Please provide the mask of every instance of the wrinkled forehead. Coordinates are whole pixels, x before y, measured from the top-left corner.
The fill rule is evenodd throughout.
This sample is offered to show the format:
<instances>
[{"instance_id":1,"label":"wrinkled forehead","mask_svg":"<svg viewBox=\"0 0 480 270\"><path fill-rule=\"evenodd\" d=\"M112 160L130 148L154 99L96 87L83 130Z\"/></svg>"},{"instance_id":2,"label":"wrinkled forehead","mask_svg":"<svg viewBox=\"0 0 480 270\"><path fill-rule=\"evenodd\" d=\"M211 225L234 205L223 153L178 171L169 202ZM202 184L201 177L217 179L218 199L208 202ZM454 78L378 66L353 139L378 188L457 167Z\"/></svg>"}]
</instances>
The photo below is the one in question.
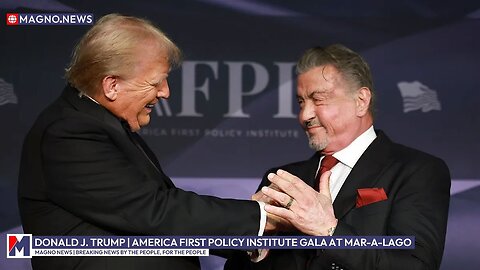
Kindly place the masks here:
<instances>
[{"instance_id":1,"label":"wrinkled forehead","mask_svg":"<svg viewBox=\"0 0 480 270\"><path fill-rule=\"evenodd\" d=\"M319 78L319 80L323 79L325 81L332 81L337 80L342 77L340 71L334 66L330 64L325 64L327 65L322 65L314 67L303 73L298 76L299 80L304 77L309 77L313 76Z\"/></svg>"},{"instance_id":2,"label":"wrinkled forehead","mask_svg":"<svg viewBox=\"0 0 480 270\"><path fill-rule=\"evenodd\" d=\"M332 65L321 65L313 68L299 75L297 79L297 91L299 94L302 93L314 91L327 91L338 85L343 85L343 78L339 70Z\"/></svg>"},{"instance_id":3,"label":"wrinkled forehead","mask_svg":"<svg viewBox=\"0 0 480 270\"><path fill-rule=\"evenodd\" d=\"M165 48L155 43L146 43L142 44L139 44L132 55L133 60L134 64L132 67L134 69L134 73L141 71L141 72L145 72L145 69L152 70L152 72L161 73L169 73L170 69L168 54Z\"/></svg>"},{"instance_id":4,"label":"wrinkled forehead","mask_svg":"<svg viewBox=\"0 0 480 270\"><path fill-rule=\"evenodd\" d=\"M137 44L134 54L139 59L146 59L159 61L159 60L168 62L168 51L165 46L165 45L160 42L157 39L147 38Z\"/></svg>"}]
</instances>

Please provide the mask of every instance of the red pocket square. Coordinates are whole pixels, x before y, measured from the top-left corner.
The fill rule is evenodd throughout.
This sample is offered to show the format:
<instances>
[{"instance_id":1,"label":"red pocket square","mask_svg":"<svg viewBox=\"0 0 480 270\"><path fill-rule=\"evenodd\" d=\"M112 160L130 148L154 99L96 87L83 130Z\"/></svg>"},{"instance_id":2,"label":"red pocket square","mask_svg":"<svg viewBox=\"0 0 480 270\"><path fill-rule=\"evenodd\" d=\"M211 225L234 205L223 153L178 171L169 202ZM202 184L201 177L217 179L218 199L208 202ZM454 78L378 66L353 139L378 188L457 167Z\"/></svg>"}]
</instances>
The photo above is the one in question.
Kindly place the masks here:
<instances>
[{"instance_id":1,"label":"red pocket square","mask_svg":"<svg viewBox=\"0 0 480 270\"><path fill-rule=\"evenodd\" d=\"M385 200L387 200L387 196L383 188L365 188L361 189L357 189L357 194L356 205L357 209L359 207L365 206L369 204Z\"/></svg>"}]
</instances>

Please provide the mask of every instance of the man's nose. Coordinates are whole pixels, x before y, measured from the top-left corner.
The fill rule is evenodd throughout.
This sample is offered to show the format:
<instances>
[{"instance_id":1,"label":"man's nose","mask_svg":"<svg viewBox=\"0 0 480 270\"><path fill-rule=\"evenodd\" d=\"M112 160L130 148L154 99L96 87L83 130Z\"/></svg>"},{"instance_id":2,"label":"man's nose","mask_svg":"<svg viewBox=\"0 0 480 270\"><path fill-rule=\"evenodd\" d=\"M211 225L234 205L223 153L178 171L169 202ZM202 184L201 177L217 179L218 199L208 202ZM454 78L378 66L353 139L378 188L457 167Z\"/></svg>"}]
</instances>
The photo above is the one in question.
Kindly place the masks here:
<instances>
[{"instance_id":1,"label":"man's nose","mask_svg":"<svg viewBox=\"0 0 480 270\"><path fill-rule=\"evenodd\" d=\"M165 79L157 93L157 97L160 98L168 99L170 95L170 91L168 83L169 82Z\"/></svg>"},{"instance_id":2,"label":"man's nose","mask_svg":"<svg viewBox=\"0 0 480 270\"><path fill-rule=\"evenodd\" d=\"M312 104L309 102L305 102L305 103L302 109L300 110L299 115L299 119L302 124L306 121L310 120L314 118L315 118L315 112L313 104Z\"/></svg>"}]
</instances>

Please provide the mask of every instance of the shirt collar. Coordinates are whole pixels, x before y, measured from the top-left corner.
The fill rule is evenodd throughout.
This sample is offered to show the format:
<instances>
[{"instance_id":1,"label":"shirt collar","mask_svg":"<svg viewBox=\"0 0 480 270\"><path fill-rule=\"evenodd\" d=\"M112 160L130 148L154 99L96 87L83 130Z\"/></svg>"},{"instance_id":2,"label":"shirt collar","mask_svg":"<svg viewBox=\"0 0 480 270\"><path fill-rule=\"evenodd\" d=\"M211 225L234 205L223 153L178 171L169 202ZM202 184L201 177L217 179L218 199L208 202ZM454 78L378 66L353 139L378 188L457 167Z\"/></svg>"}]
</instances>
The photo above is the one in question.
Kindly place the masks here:
<instances>
[{"instance_id":1,"label":"shirt collar","mask_svg":"<svg viewBox=\"0 0 480 270\"><path fill-rule=\"evenodd\" d=\"M334 157L342 163L351 168L353 168L356 163L361 156L364 152L377 136L372 125L372 126L359 136L351 143L343 149L333 154Z\"/></svg>"},{"instance_id":2,"label":"shirt collar","mask_svg":"<svg viewBox=\"0 0 480 270\"><path fill-rule=\"evenodd\" d=\"M99 104L99 102L98 102L94 99L84 92L83 91L79 91L78 97L79 96L81 98L84 96L88 98L97 104Z\"/></svg>"}]
</instances>

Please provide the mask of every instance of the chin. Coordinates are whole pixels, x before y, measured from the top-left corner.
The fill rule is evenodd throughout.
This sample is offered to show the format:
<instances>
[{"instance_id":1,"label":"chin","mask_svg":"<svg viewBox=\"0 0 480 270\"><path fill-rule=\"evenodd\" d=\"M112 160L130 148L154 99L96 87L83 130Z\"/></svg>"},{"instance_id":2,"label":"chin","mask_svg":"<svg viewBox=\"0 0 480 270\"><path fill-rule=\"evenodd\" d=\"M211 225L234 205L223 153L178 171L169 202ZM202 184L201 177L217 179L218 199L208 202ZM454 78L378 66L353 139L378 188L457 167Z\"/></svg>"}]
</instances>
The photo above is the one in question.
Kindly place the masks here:
<instances>
[{"instance_id":1,"label":"chin","mask_svg":"<svg viewBox=\"0 0 480 270\"><path fill-rule=\"evenodd\" d=\"M327 146L328 145L328 141L327 138L319 138L315 136L308 136L309 143L309 147L314 150L316 151L320 151L324 150Z\"/></svg>"},{"instance_id":2,"label":"chin","mask_svg":"<svg viewBox=\"0 0 480 270\"><path fill-rule=\"evenodd\" d=\"M149 124L150 122L150 116L148 115L140 115L138 118L139 127L140 126L144 126Z\"/></svg>"},{"instance_id":3,"label":"chin","mask_svg":"<svg viewBox=\"0 0 480 270\"><path fill-rule=\"evenodd\" d=\"M309 147L314 150L318 152L324 150L326 148L327 144L323 144L317 143L313 141L309 141Z\"/></svg>"},{"instance_id":4,"label":"chin","mask_svg":"<svg viewBox=\"0 0 480 270\"><path fill-rule=\"evenodd\" d=\"M147 126L149 123L149 121L139 121L139 126L142 127Z\"/></svg>"}]
</instances>

